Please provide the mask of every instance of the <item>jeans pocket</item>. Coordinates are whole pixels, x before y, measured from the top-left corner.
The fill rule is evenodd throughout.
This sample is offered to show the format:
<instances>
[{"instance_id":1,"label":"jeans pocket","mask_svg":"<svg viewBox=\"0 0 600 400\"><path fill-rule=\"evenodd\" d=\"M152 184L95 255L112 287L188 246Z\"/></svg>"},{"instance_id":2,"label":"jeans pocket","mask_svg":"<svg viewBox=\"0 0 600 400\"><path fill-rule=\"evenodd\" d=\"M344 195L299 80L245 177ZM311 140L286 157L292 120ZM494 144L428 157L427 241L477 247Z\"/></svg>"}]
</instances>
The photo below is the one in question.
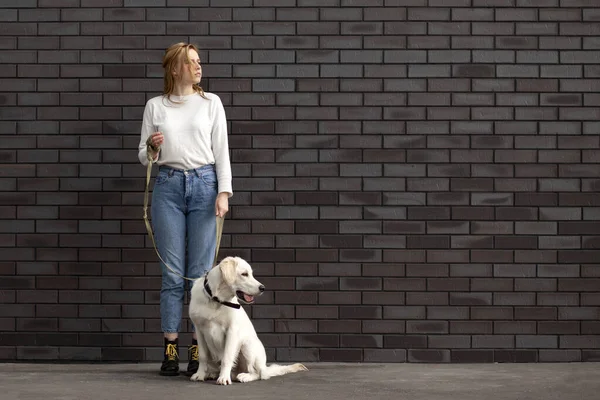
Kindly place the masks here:
<instances>
[{"instance_id":1,"label":"jeans pocket","mask_svg":"<svg viewBox=\"0 0 600 400\"><path fill-rule=\"evenodd\" d=\"M167 172L163 171L159 171L155 179L155 185L160 185L166 182L169 178L169 176Z\"/></svg>"},{"instance_id":2,"label":"jeans pocket","mask_svg":"<svg viewBox=\"0 0 600 400\"><path fill-rule=\"evenodd\" d=\"M217 185L217 179L216 172L211 170L212 171L203 171L201 175L201 178L204 183L208 186L212 188L216 187Z\"/></svg>"}]
</instances>

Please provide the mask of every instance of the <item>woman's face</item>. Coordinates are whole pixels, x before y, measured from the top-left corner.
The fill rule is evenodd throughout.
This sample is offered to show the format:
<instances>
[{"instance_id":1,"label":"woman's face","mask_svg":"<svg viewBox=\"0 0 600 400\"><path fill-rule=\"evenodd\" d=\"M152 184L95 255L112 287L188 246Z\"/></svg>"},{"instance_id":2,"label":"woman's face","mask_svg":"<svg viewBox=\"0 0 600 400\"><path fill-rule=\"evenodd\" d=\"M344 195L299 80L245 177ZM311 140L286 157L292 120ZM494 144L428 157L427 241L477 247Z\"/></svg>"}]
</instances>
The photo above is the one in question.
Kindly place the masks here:
<instances>
[{"instance_id":1,"label":"woman's face","mask_svg":"<svg viewBox=\"0 0 600 400\"><path fill-rule=\"evenodd\" d=\"M200 83L202 75L202 68L200 64L200 59L198 54L194 49L189 49L188 53L191 64L184 58L179 64L178 67L179 70L176 75L183 84L187 84L191 85Z\"/></svg>"}]
</instances>

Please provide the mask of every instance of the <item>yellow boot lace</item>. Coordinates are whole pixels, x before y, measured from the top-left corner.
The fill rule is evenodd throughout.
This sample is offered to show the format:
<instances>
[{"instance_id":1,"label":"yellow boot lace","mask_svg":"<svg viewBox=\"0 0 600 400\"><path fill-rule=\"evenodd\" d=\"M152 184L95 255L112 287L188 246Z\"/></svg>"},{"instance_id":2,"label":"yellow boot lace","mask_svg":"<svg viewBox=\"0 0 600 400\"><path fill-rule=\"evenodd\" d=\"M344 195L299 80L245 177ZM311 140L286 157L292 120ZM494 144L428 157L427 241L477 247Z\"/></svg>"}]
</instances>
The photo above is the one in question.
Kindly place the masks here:
<instances>
[{"instance_id":1,"label":"yellow boot lace","mask_svg":"<svg viewBox=\"0 0 600 400\"><path fill-rule=\"evenodd\" d=\"M189 349L190 353L190 359L194 361L198 361L199 359L198 345L191 345Z\"/></svg>"},{"instance_id":2,"label":"yellow boot lace","mask_svg":"<svg viewBox=\"0 0 600 400\"><path fill-rule=\"evenodd\" d=\"M177 360L178 359L178 355L176 345L172 344L167 344L167 346L165 350L165 353L169 361Z\"/></svg>"}]
</instances>

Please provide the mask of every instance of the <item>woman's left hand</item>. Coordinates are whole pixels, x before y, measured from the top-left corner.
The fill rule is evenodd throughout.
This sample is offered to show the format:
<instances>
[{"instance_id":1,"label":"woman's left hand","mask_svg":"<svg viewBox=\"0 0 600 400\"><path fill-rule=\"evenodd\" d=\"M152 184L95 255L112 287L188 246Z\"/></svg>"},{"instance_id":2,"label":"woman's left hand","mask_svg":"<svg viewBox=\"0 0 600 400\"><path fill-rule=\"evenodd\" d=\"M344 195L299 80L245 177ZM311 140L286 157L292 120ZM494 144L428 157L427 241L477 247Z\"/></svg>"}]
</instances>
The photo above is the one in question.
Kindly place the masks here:
<instances>
[{"instance_id":1,"label":"woman's left hand","mask_svg":"<svg viewBox=\"0 0 600 400\"><path fill-rule=\"evenodd\" d=\"M228 193L224 192L218 194L215 207L216 215L223 218L228 211Z\"/></svg>"}]
</instances>

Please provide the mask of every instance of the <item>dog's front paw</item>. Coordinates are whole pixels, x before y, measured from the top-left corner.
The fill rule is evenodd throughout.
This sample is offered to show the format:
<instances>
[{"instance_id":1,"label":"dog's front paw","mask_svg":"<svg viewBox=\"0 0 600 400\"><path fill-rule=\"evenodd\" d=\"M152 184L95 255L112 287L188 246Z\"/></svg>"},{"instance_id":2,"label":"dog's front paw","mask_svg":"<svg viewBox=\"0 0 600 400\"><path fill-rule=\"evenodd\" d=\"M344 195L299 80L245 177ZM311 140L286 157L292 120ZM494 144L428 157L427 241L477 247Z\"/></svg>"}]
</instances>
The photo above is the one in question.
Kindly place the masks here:
<instances>
[{"instance_id":1,"label":"dog's front paw","mask_svg":"<svg viewBox=\"0 0 600 400\"><path fill-rule=\"evenodd\" d=\"M207 367L205 363L200 363L196 373L193 374L190 379L192 381L204 381L207 377Z\"/></svg>"},{"instance_id":2,"label":"dog's front paw","mask_svg":"<svg viewBox=\"0 0 600 400\"><path fill-rule=\"evenodd\" d=\"M204 373L196 372L198 373L193 374L190 379L192 381L204 381L205 379Z\"/></svg>"},{"instance_id":3,"label":"dog's front paw","mask_svg":"<svg viewBox=\"0 0 600 400\"><path fill-rule=\"evenodd\" d=\"M220 375L222 376L219 376L216 382L219 385L229 385L232 383L231 378L230 376L226 376Z\"/></svg>"}]
</instances>

